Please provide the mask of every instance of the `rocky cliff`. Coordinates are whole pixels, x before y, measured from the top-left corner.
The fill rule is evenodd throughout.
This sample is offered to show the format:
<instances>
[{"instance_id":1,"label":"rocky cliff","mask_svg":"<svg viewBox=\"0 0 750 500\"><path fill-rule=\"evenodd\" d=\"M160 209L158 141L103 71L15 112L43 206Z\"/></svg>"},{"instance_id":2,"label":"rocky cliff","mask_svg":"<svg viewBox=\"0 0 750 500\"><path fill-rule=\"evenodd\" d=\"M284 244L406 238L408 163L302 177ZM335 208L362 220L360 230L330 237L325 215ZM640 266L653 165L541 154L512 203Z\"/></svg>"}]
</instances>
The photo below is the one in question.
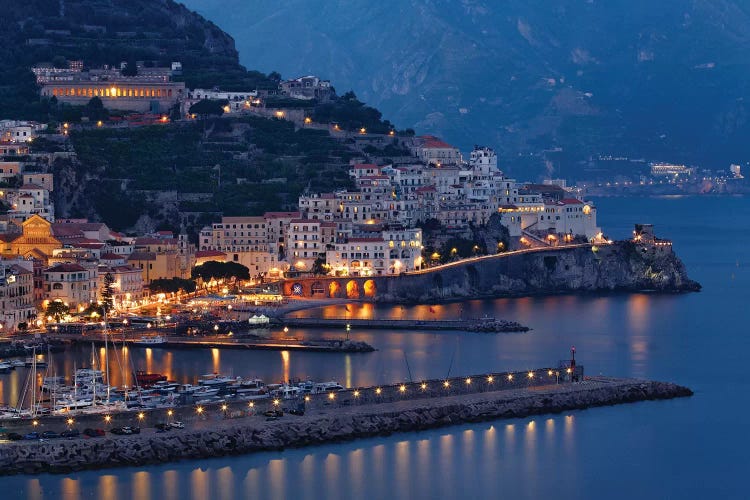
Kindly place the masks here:
<instances>
[{"instance_id":1,"label":"rocky cliff","mask_svg":"<svg viewBox=\"0 0 750 500\"><path fill-rule=\"evenodd\" d=\"M443 267L435 271L382 279L378 282L378 299L385 302L402 301L416 301L421 302L476 297L492 297L570 293L637 291L682 292L700 290L700 284L690 279L682 262L669 246L647 247L624 241L602 246L586 245L485 257Z\"/></svg>"}]
</instances>

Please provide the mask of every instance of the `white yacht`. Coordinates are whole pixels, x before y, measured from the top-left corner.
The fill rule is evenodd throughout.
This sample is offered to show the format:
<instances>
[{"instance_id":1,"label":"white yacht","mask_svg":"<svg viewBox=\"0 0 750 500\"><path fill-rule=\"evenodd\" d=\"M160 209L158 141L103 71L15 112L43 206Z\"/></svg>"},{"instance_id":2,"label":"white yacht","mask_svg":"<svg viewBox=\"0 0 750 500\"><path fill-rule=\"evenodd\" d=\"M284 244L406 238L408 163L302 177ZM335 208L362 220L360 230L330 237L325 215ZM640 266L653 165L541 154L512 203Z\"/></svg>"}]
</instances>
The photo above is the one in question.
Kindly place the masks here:
<instances>
[{"instance_id":1,"label":"white yacht","mask_svg":"<svg viewBox=\"0 0 750 500\"><path fill-rule=\"evenodd\" d=\"M143 336L138 340L134 340L133 344L138 345L150 346L157 345L161 345L166 343L166 339L159 335L151 337L147 337Z\"/></svg>"}]
</instances>

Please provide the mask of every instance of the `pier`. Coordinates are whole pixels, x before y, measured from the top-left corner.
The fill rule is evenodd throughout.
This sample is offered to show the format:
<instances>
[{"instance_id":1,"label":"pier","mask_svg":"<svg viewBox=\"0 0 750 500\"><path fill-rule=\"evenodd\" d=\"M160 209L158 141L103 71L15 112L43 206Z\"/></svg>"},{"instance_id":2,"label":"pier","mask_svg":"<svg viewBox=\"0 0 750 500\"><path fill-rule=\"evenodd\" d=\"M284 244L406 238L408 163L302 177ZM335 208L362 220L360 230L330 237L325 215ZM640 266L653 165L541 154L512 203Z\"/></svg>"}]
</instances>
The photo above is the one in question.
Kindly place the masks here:
<instances>
[{"instance_id":1,"label":"pier","mask_svg":"<svg viewBox=\"0 0 750 500\"><path fill-rule=\"evenodd\" d=\"M509 373L500 373L363 388L307 396L302 400L266 400L185 407L137 412L124 412L112 416L112 425L139 425L142 429L139 435L24 441L0 443L0 474L26 473L65 472L93 468L147 465L184 459L205 458L303 446L474 422L561 412L608 405L691 396L692 390L670 383L632 379L596 377L579 380L563 375L555 368ZM69 420L64 417L51 417L39 420L33 428L40 432L44 430L64 430L65 426L103 426L104 415L88 415ZM151 426L177 417L186 423L185 428L158 434ZM8 422L19 431L24 423L29 430L31 422ZM288 414L283 410L296 407L299 414ZM264 416L269 411L277 412L282 418Z\"/></svg>"},{"instance_id":2,"label":"pier","mask_svg":"<svg viewBox=\"0 0 750 500\"><path fill-rule=\"evenodd\" d=\"M371 329L402 330L440 330L486 332L525 332L530 329L516 322L487 318L447 320L390 319L324 318L308 318L286 317L281 321L286 326L304 328L329 328L344 329L348 328Z\"/></svg>"},{"instance_id":3,"label":"pier","mask_svg":"<svg viewBox=\"0 0 750 500\"><path fill-rule=\"evenodd\" d=\"M229 336L198 336L194 337L176 336L162 336L165 342L156 344L139 344L139 336L130 333L126 336L114 333L109 335L108 339L110 343L124 344L132 348L206 349L214 348L248 350L296 351L319 352L371 352L376 349L364 342L341 339L319 339L303 340L291 338L277 339L268 339L255 337ZM103 345L105 341L103 333L88 333L84 336L77 334L64 334L59 333L44 335L48 340ZM148 332L151 336L154 332Z\"/></svg>"}]
</instances>

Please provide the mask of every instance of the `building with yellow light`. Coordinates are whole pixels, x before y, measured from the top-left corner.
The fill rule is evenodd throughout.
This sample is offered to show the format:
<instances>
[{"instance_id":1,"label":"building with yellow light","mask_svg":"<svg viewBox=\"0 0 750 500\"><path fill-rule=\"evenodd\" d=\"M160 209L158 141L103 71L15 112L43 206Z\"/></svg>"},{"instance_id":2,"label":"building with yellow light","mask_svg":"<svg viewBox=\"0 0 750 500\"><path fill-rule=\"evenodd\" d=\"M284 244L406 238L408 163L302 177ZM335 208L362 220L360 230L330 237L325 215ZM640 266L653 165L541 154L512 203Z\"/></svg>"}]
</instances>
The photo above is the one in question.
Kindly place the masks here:
<instances>
[{"instance_id":1,"label":"building with yellow light","mask_svg":"<svg viewBox=\"0 0 750 500\"><path fill-rule=\"evenodd\" d=\"M21 224L21 234L10 234L0 235L0 244L1 254L13 256L21 256L25 258L33 257L46 263L55 249L63 248L62 242L53 236L51 223L38 215L32 215Z\"/></svg>"}]
</instances>

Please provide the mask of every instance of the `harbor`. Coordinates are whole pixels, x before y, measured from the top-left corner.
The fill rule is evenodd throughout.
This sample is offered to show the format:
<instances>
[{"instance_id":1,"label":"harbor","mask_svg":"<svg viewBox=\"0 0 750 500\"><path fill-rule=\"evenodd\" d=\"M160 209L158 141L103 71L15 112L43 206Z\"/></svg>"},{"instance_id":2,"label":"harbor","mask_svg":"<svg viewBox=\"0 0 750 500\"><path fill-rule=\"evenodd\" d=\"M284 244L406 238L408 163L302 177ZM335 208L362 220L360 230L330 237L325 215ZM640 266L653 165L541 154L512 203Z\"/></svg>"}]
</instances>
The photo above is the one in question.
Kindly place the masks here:
<instances>
[{"instance_id":1,"label":"harbor","mask_svg":"<svg viewBox=\"0 0 750 500\"><path fill-rule=\"evenodd\" d=\"M512 418L582 409L599 406L691 396L692 390L674 384L644 380L595 377L578 380L560 375L555 367L515 373L498 373L347 390L305 396L294 412L289 407L291 402L274 399L262 403L250 402L241 406L223 404L116 415L108 425L124 425L138 431L127 436L115 436L110 433L87 432L85 436L46 440L31 440L3 443L0 447L0 469L3 474L62 472L127 465L135 466L187 459L206 458L296 447L501 418ZM68 428L101 425L107 417L88 416L80 419L57 419L22 423L39 430ZM180 424L166 433L160 425L179 419ZM21 426L20 421L8 425Z\"/></svg>"}]
</instances>

